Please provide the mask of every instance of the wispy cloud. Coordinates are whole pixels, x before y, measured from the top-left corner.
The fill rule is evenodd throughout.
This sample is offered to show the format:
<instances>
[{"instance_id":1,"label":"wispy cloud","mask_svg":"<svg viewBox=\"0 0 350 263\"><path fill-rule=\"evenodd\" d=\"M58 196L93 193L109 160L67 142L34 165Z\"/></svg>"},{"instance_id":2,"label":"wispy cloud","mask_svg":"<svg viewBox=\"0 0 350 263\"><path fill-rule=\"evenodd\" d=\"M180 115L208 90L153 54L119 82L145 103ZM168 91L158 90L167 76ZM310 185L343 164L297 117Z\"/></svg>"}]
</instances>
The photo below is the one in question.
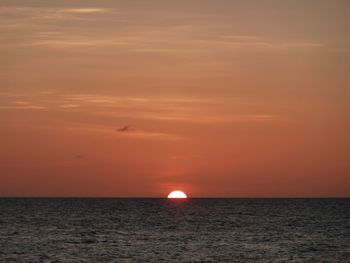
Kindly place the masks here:
<instances>
[{"instance_id":1,"label":"wispy cloud","mask_svg":"<svg viewBox=\"0 0 350 263\"><path fill-rule=\"evenodd\" d=\"M83 14L104 13L109 12L114 10L107 8L103 8L81 7L76 8L62 7L39 7L17 6L0 6L0 14L6 15L9 18L21 18L21 19L32 16L32 19L40 18L47 19L63 19L68 17L61 16L63 14Z\"/></svg>"},{"instance_id":2,"label":"wispy cloud","mask_svg":"<svg viewBox=\"0 0 350 263\"><path fill-rule=\"evenodd\" d=\"M277 39L272 39L265 37L261 36L243 35L223 35L218 38L210 41L216 44L222 48L228 48L232 49L237 48L245 50L252 50L252 49L264 51L265 50L276 51L292 49L297 50L316 48L325 48L327 47L325 43L312 41L293 39L284 40L284 41Z\"/></svg>"},{"instance_id":3,"label":"wispy cloud","mask_svg":"<svg viewBox=\"0 0 350 263\"><path fill-rule=\"evenodd\" d=\"M81 106L78 104L62 104L64 105L59 105L60 108L69 109L74 108L78 108Z\"/></svg>"},{"instance_id":4,"label":"wispy cloud","mask_svg":"<svg viewBox=\"0 0 350 263\"><path fill-rule=\"evenodd\" d=\"M72 13L84 14L95 13L99 13L108 12L111 10L108 8L67 8L62 10L63 12Z\"/></svg>"},{"instance_id":5,"label":"wispy cloud","mask_svg":"<svg viewBox=\"0 0 350 263\"><path fill-rule=\"evenodd\" d=\"M122 136L123 138L128 139L139 139L158 140L185 140L186 138L182 136L174 134L158 132L143 131L139 130L129 133L123 133Z\"/></svg>"},{"instance_id":6,"label":"wispy cloud","mask_svg":"<svg viewBox=\"0 0 350 263\"><path fill-rule=\"evenodd\" d=\"M31 103L27 101L15 101L12 103L19 105L28 105Z\"/></svg>"},{"instance_id":7,"label":"wispy cloud","mask_svg":"<svg viewBox=\"0 0 350 263\"><path fill-rule=\"evenodd\" d=\"M73 124L69 125L65 125L62 130L69 130L70 132L74 132L84 134L102 134L114 137L121 139L140 140L163 140L167 141L182 140L186 140L186 137L176 134L167 133L163 132L148 131L139 129L132 132L115 132L115 129L109 126L96 125L86 124L80 124L79 125Z\"/></svg>"},{"instance_id":8,"label":"wispy cloud","mask_svg":"<svg viewBox=\"0 0 350 263\"><path fill-rule=\"evenodd\" d=\"M77 101L83 103L102 104L110 104L115 103L118 98L119 97L113 96L104 95L92 94L73 94L64 97L64 100L69 101Z\"/></svg>"},{"instance_id":9,"label":"wispy cloud","mask_svg":"<svg viewBox=\"0 0 350 263\"><path fill-rule=\"evenodd\" d=\"M277 114L264 111L259 111L259 104L246 98L225 98L221 97L208 99L209 98L181 97L140 97L120 96L93 94L49 94L21 94L17 98L12 95L8 98L12 100L12 104L8 105L2 105L0 109L6 110L29 109L45 109L55 111L72 111L87 115L100 116L100 118L120 118L132 120L145 120L161 122L186 123L198 123L207 124L214 123L263 122L281 121L286 120L281 113ZM126 125L116 129L120 131L137 132L139 131L128 125ZM6 95L4 95L4 101L6 101Z\"/></svg>"},{"instance_id":10,"label":"wispy cloud","mask_svg":"<svg viewBox=\"0 0 350 263\"><path fill-rule=\"evenodd\" d=\"M0 106L0 110L43 110L47 109L47 107L32 105L21 105L19 106Z\"/></svg>"},{"instance_id":11,"label":"wispy cloud","mask_svg":"<svg viewBox=\"0 0 350 263\"><path fill-rule=\"evenodd\" d=\"M240 52L253 50L260 51L303 50L308 49L330 48L323 42L301 39L272 39L266 36L249 34L224 34L226 25L215 22L203 22L195 24L191 23L156 24L145 24L142 17L136 19L132 13L111 8L91 7L61 8L43 7L0 7L0 16L1 28L8 34L3 34L3 38L9 37L8 41L3 41L2 45L29 47L55 48L66 49L84 47L117 47L120 52L175 54L196 54L206 52L220 51L233 52L238 49ZM88 21L91 19L97 19L99 23L90 24L88 30L80 30L85 27L80 24L84 20ZM13 27L21 27L26 28L26 33L21 36L12 34ZM119 23L120 15L129 23ZM106 25L107 30L101 30L100 24ZM110 34L117 29L118 34ZM79 23L79 27L74 27L75 23ZM106 15L109 13L114 15Z\"/></svg>"},{"instance_id":12,"label":"wispy cloud","mask_svg":"<svg viewBox=\"0 0 350 263\"><path fill-rule=\"evenodd\" d=\"M266 114L247 114L213 113L211 114L207 112L203 112L203 114L198 115L194 113L180 114L164 114L160 113L146 114L141 114L133 117L136 118L161 121L176 122L210 124L236 123L253 122L262 122L281 121L286 120L282 116L278 115ZM131 119L133 116L130 116Z\"/></svg>"}]
</instances>

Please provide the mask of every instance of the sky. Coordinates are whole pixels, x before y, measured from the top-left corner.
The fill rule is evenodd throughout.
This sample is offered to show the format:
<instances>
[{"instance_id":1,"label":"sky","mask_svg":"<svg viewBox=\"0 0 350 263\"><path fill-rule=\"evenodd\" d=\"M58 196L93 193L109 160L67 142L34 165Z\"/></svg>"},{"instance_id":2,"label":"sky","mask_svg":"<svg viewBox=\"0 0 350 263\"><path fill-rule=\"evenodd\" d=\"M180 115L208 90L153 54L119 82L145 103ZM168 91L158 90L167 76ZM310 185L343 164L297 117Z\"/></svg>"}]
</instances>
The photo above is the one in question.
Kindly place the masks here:
<instances>
[{"instance_id":1,"label":"sky","mask_svg":"<svg viewBox=\"0 0 350 263\"><path fill-rule=\"evenodd\" d=\"M350 33L350 2L346 0L243 0L193 0L179 1L161 0L117 1L65 0L0 0L0 196L163 197L173 190L183 190L189 197L350 197Z\"/></svg>"}]
</instances>

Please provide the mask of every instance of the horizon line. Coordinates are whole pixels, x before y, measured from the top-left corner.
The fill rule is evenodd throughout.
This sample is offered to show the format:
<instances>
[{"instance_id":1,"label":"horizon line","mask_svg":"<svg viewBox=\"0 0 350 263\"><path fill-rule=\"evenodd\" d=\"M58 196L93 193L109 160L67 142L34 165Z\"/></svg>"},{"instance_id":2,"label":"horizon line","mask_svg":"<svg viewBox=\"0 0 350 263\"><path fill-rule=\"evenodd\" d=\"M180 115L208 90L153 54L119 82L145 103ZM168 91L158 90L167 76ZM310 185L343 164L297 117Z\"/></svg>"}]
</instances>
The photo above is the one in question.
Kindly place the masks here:
<instances>
[{"instance_id":1,"label":"horizon line","mask_svg":"<svg viewBox=\"0 0 350 263\"><path fill-rule=\"evenodd\" d=\"M168 199L167 195L163 197L147 196L0 196L0 199ZM350 196L285 196L287 197L279 196L272 197L256 196L245 197L223 196L209 196L207 197L196 196L192 197L182 198L185 199L350 199Z\"/></svg>"}]
</instances>

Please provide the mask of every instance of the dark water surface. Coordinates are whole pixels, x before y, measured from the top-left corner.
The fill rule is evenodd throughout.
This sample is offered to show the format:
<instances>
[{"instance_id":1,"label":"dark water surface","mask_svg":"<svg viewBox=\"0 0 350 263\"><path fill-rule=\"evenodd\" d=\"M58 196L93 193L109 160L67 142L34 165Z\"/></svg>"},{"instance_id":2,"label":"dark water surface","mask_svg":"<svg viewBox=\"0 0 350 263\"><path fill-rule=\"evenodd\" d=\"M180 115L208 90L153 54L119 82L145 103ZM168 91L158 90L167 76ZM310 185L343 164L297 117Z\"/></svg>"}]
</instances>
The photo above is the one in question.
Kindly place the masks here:
<instances>
[{"instance_id":1,"label":"dark water surface","mask_svg":"<svg viewBox=\"0 0 350 263\"><path fill-rule=\"evenodd\" d=\"M191 199L176 202L164 199L0 199L0 262L286 262L350 262L350 199Z\"/></svg>"}]
</instances>

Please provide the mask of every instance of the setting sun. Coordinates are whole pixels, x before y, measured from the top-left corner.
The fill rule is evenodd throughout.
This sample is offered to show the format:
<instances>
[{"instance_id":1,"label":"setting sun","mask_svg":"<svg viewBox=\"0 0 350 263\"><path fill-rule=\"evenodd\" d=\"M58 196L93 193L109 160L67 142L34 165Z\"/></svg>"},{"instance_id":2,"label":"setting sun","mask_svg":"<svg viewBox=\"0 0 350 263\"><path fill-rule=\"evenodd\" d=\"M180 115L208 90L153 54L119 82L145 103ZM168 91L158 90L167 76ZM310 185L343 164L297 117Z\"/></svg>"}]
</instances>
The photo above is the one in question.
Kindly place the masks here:
<instances>
[{"instance_id":1,"label":"setting sun","mask_svg":"<svg viewBox=\"0 0 350 263\"><path fill-rule=\"evenodd\" d=\"M180 191L175 191L171 192L168 196L168 198L187 198L187 196L184 192Z\"/></svg>"}]
</instances>

